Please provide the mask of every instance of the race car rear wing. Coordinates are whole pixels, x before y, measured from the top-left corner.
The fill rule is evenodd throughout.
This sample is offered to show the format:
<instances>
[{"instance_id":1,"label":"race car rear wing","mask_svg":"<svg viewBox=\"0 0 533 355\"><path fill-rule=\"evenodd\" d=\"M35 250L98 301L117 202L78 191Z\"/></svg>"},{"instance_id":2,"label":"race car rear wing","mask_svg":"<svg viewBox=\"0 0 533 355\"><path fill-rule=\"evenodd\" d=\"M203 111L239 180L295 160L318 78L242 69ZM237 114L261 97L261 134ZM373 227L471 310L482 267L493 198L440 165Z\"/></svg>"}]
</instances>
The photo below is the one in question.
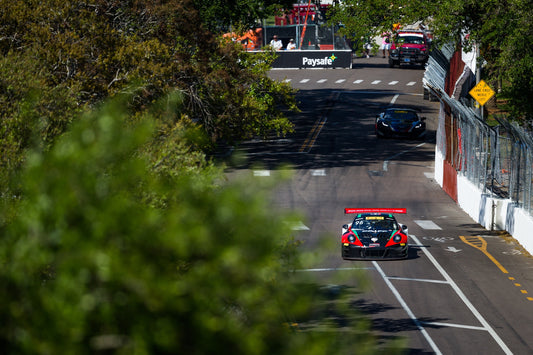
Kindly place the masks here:
<instances>
[{"instance_id":1,"label":"race car rear wing","mask_svg":"<svg viewBox=\"0 0 533 355\"><path fill-rule=\"evenodd\" d=\"M406 208L345 208L345 214L364 213L390 213L401 214L405 214L407 213Z\"/></svg>"}]
</instances>

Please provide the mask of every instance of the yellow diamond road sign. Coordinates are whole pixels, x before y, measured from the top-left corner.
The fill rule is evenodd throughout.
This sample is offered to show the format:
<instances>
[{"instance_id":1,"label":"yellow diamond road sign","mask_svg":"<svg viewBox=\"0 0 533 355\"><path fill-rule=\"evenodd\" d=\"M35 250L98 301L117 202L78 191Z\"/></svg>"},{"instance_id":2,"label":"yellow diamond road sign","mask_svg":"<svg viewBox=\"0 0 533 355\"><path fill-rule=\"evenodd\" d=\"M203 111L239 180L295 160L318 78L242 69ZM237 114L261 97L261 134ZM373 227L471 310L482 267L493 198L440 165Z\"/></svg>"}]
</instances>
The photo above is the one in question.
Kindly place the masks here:
<instances>
[{"instance_id":1,"label":"yellow diamond road sign","mask_svg":"<svg viewBox=\"0 0 533 355\"><path fill-rule=\"evenodd\" d=\"M488 85L485 81L481 80L474 88L470 90L469 94L481 105L483 106L495 93Z\"/></svg>"}]
</instances>

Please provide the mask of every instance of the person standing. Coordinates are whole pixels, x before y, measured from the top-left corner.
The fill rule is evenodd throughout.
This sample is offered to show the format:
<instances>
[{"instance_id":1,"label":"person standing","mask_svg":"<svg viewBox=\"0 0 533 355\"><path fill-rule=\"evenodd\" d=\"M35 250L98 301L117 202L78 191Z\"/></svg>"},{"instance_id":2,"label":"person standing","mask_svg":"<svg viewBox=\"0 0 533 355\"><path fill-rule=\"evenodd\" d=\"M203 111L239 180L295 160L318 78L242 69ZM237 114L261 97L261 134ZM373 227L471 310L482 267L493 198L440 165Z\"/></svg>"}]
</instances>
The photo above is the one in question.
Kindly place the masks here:
<instances>
[{"instance_id":1,"label":"person standing","mask_svg":"<svg viewBox=\"0 0 533 355\"><path fill-rule=\"evenodd\" d=\"M388 57L390 53L391 41L391 36L389 32L386 32L382 34L382 38L381 51L382 49L383 58L386 58L386 52Z\"/></svg>"},{"instance_id":2,"label":"person standing","mask_svg":"<svg viewBox=\"0 0 533 355\"><path fill-rule=\"evenodd\" d=\"M292 50L296 49L296 45L295 44L294 39L291 38L286 48L288 50Z\"/></svg>"},{"instance_id":3,"label":"person standing","mask_svg":"<svg viewBox=\"0 0 533 355\"><path fill-rule=\"evenodd\" d=\"M370 37L371 36L366 36L364 41L363 48L363 55L367 57L365 58L370 58L370 52L372 48L372 41Z\"/></svg>"},{"instance_id":4,"label":"person standing","mask_svg":"<svg viewBox=\"0 0 533 355\"><path fill-rule=\"evenodd\" d=\"M279 51L277 50L281 50L283 45L281 40L279 40L277 35L274 35L272 40L271 40L270 44L274 50Z\"/></svg>"}]
</instances>

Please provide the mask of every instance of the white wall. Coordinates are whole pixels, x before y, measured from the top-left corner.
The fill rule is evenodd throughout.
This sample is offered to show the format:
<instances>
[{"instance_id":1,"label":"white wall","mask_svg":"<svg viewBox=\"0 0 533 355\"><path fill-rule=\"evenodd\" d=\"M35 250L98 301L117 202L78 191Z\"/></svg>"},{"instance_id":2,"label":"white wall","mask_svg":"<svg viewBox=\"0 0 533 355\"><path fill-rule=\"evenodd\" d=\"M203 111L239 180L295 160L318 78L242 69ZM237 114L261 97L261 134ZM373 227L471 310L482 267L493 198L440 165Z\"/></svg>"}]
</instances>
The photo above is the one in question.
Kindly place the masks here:
<instances>
[{"instance_id":1,"label":"white wall","mask_svg":"<svg viewBox=\"0 0 533 355\"><path fill-rule=\"evenodd\" d=\"M457 203L464 211L478 223L488 230L502 230L506 231L526 249L529 253L533 254L533 217L526 211L518 207L510 199L502 199L490 194L485 194L465 177L458 173L457 180ZM436 149L435 160L435 179L442 188L442 173L443 159L441 154Z\"/></svg>"}]
</instances>

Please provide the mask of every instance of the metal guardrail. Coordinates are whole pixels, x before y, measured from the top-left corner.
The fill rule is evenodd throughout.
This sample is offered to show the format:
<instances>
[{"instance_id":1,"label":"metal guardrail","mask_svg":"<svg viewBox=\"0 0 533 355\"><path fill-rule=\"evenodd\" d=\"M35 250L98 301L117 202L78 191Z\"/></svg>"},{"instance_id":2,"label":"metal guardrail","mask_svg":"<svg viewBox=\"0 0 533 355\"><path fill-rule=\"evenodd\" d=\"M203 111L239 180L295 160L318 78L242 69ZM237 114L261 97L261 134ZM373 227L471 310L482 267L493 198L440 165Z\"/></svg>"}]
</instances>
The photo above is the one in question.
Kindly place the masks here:
<instances>
[{"instance_id":1,"label":"metal guardrail","mask_svg":"<svg viewBox=\"0 0 533 355\"><path fill-rule=\"evenodd\" d=\"M442 152L448 152L447 159L460 175L462 174L482 191L509 200L533 216L533 138L530 132L515 123L511 122L510 117L503 115L495 116L498 126L490 126L483 120L479 111L473 105L473 100L465 96L450 98L444 90L446 74L449 67L449 62L455 48L449 45L442 48L433 50L427 65L424 80L425 88L442 101L449 107L452 119L447 128L443 126L439 127L437 139L438 149Z\"/></svg>"}]
</instances>

